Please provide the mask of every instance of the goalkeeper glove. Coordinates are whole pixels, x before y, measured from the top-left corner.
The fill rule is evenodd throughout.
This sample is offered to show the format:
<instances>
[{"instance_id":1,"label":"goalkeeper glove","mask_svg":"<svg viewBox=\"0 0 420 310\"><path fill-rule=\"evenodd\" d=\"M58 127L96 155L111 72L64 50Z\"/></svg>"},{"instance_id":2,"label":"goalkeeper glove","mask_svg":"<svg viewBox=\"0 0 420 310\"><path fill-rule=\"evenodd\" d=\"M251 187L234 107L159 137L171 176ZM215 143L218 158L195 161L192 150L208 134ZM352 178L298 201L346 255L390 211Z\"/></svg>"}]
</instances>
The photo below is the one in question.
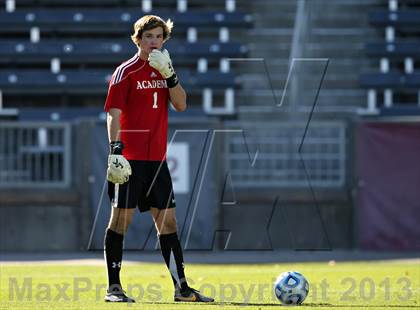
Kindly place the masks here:
<instances>
[{"instance_id":1,"label":"goalkeeper glove","mask_svg":"<svg viewBox=\"0 0 420 310\"><path fill-rule=\"evenodd\" d=\"M159 49L154 49L149 55L148 59L149 61L149 65L160 72L161 75L166 79L168 88L173 88L179 83L178 78L173 68L171 59L169 53L165 48L163 51L157 50Z\"/></svg>"},{"instance_id":2,"label":"goalkeeper glove","mask_svg":"<svg viewBox=\"0 0 420 310\"><path fill-rule=\"evenodd\" d=\"M120 141L115 141L110 143L110 154L108 158L107 180L115 184L122 184L128 181L129 177L132 173L130 165L126 158L122 155L122 151L124 147L123 143Z\"/></svg>"}]
</instances>

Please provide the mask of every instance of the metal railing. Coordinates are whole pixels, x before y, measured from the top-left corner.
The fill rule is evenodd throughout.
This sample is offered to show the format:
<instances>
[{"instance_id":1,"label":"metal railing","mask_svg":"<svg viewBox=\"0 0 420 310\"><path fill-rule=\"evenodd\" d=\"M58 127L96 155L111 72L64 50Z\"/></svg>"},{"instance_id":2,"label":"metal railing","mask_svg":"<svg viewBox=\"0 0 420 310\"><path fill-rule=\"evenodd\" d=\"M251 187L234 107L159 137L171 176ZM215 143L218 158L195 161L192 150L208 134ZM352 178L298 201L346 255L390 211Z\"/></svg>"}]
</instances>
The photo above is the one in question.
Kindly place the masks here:
<instances>
[{"instance_id":1,"label":"metal railing","mask_svg":"<svg viewBox=\"0 0 420 310\"><path fill-rule=\"evenodd\" d=\"M280 123L253 123L228 123L226 128L243 130L245 136L228 134L225 139L227 154L225 164L232 177L235 186L245 188L279 187L292 188L303 188L308 186L307 174L313 187L336 188L345 186L346 172L346 125L344 121L312 121L300 151L298 152L304 130L306 124L302 122L288 122ZM254 167L251 163L257 151Z\"/></svg>"},{"instance_id":2,"label":"metal railing","mask_svg":"<svg viewBox=\"0 0 420 310\"><path fill-rule=\"evenodd\" d=\"M2 122L0 125L0 188L21 187L66 187L70 185L71 179L70 167L71 157L70 141L71 137L71 129L70 124L66 123L28 122Z\"/></svg>"}]
</instances>

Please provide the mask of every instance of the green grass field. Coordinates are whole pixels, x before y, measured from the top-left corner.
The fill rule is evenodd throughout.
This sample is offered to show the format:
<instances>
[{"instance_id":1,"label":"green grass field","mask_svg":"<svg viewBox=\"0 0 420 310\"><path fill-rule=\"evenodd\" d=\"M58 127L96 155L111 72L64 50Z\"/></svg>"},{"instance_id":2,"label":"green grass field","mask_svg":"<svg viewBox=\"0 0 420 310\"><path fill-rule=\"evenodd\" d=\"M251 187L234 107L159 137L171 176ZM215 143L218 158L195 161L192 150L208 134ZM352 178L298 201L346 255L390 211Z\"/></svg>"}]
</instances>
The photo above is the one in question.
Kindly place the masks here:
<instances>
[{"instance_id":1,"label":"green grass field","mask_svg":"<svg viewBox=\"0 0 420 310\"><path fill-rule=\"evenodd\" d=\"M341 263L257 264L253 265L187 265L186 269L187 275L191 278L190 285L216 298L216 303L210 305L179 303L173 303L171 282L163 264L151 263L131 263L123 266L122 275L123 284L128 293L138 301L134 304L107 304L102 301L106 282L105 271L102 265L52 265L46 264L2 265L0 272L1 295L0 300L0 309L182 309L269 309L279 307L280 303L272 295L272 282L279 273L289 270L298 270L306 276L310 285L310 292L308 297L299 309L313 308L338 309L360 309L367 308L382 309L390 306L397 309L420 308L420 260L408 260L406 261L388 261Z\"/></svg>"}]
</instances>

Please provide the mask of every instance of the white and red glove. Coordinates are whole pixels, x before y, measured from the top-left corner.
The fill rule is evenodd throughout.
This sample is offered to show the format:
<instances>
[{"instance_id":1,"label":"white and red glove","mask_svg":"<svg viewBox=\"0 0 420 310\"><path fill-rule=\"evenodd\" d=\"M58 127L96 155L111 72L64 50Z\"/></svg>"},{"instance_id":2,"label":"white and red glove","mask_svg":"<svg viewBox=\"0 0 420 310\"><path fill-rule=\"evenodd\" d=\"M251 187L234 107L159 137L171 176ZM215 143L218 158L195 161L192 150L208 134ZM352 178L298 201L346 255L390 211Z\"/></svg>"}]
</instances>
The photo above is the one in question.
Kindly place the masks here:
<instances>
[{"instance_id":1,"label":"white and red glove","mask_svg":"<svg viewBox=\"0 0 420 310\"><path fill-rule=\"evenodd\" d=\"M132 173L130 164L126 158L122 154L122 149L125 147L121 141L110 142L110 154L108 158L107 180L115 184L121 184L126 183L129 179L129 177Z\"/></svg>"},{"instance_id":2,"label":"white and red glove","mask_svg":"<svg viewBox=\"0 0 420 310\"><path fill-rule=\"evenodd\" d=\"M168 88L173 88L179 83L178 78L173 68L171 59L168 51L165 49L161 50L155 49L149 53L148 61L150 66L159 71L163 78L165 78L167 82Z\"/></svg>"}]
</instances>

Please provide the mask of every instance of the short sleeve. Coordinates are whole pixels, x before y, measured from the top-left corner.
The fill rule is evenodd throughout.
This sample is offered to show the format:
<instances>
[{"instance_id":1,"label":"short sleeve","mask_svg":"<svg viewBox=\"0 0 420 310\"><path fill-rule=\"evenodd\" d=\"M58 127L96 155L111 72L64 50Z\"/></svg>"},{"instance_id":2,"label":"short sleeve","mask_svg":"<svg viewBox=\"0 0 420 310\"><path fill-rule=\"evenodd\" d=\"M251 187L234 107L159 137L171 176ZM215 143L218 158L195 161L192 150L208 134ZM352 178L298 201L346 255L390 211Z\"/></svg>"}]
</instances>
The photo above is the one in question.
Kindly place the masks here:
<instances>
[{"instance_id":1,"label":"short sleeve","mask_svg":"<svg viewBox=\"0 0 420 310\"><path fill-rule=\"evenodd\" d=\"M111 108L116 108L122 110L124 110L124 108L128 100L128 88L129 90L128 78L126 78L117 83L113 83L114 78L110 80L109 87L107 97L105 103L104 109L107 113Z\"/></svg>"}]
</instances>

